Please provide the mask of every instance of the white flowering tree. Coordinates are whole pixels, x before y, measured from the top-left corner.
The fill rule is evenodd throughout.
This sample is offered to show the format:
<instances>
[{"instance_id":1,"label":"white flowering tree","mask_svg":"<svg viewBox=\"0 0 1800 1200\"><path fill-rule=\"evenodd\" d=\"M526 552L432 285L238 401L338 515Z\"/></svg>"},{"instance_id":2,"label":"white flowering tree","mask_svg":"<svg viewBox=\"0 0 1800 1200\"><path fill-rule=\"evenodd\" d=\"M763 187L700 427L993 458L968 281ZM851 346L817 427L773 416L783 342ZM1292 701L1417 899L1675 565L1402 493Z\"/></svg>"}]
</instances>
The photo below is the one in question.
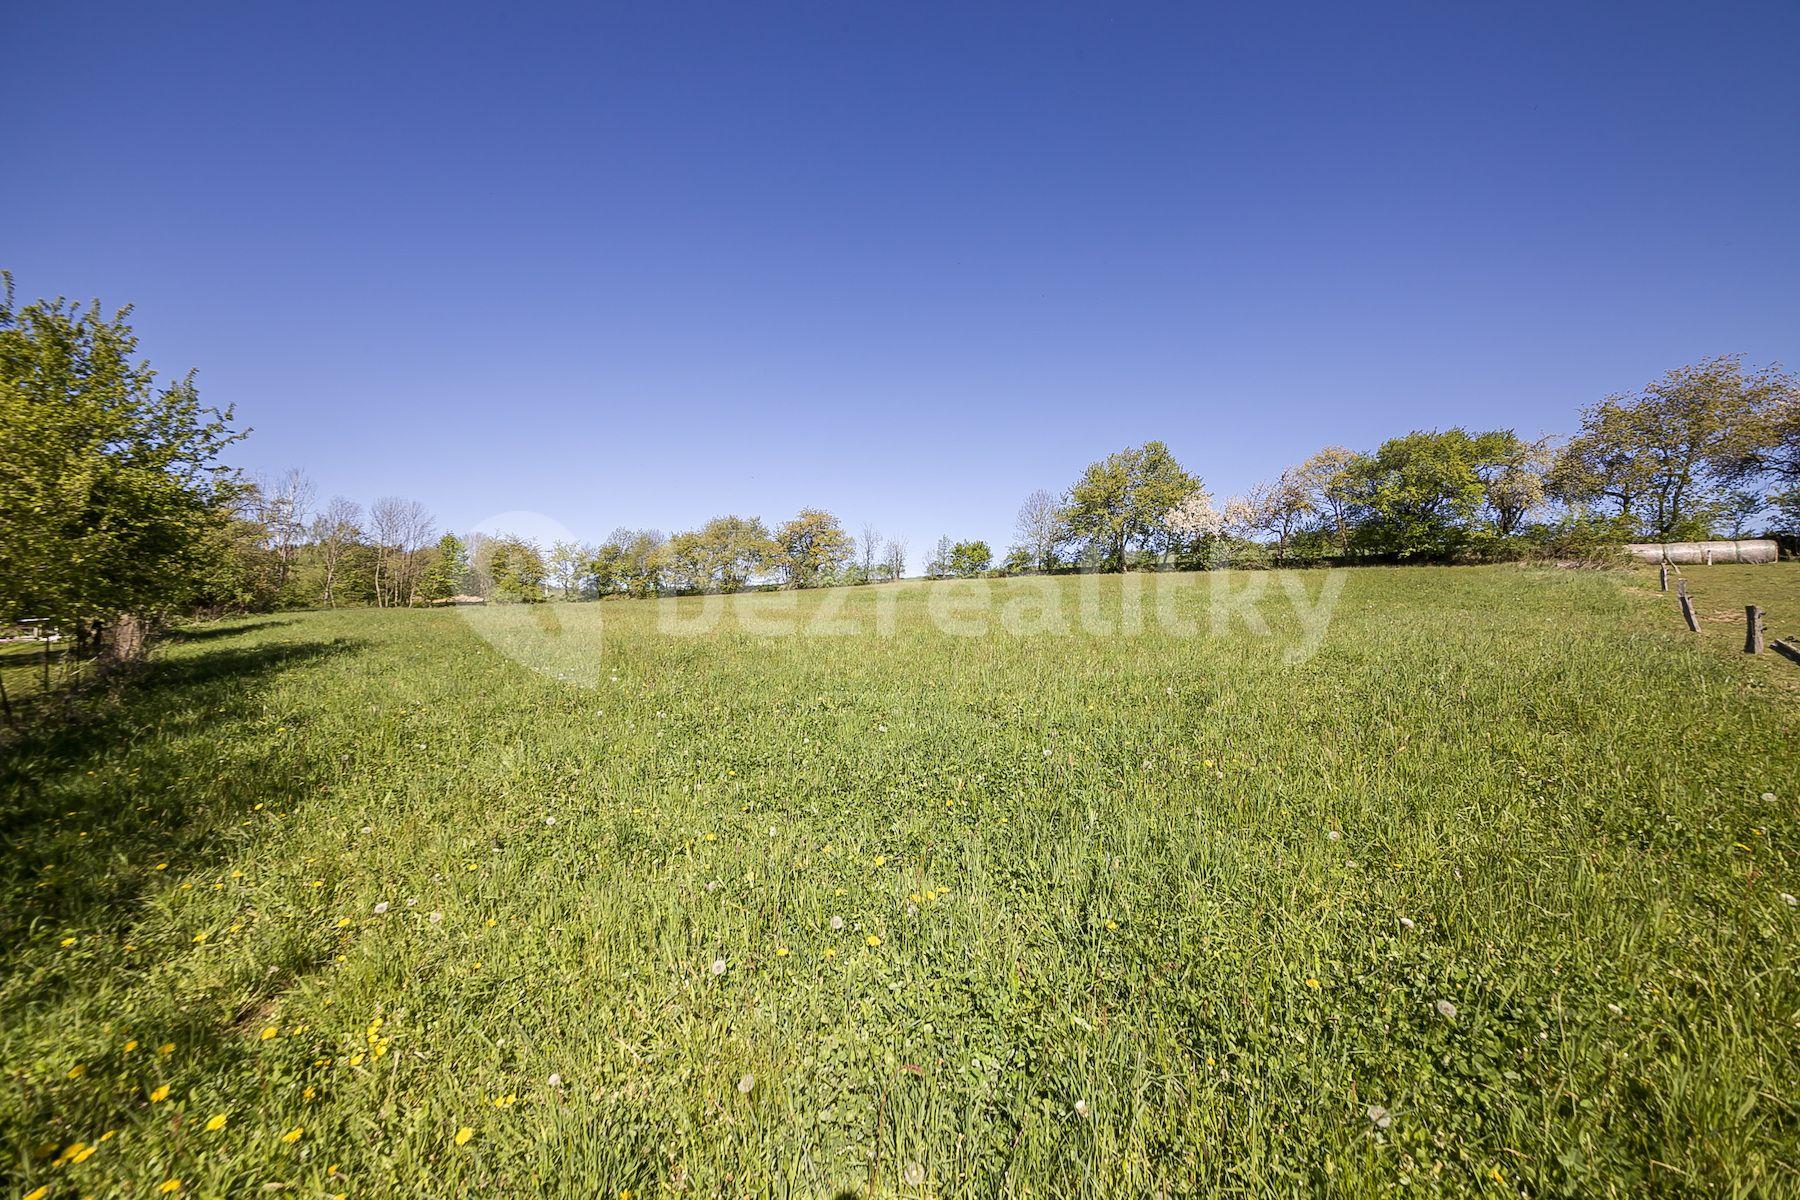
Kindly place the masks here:
<instances>
[{"instance_id":1,"label":"white flowering tree","mask_svg":"<svg viewBox=\"0 0 1800 1200\"><path fill-rule=\"evenodd\" d=\"M1224 530L1224 517L1215 506L1210 495L1203 484L1196 483L1194 489L1168 513L1164 520L1173 549L1178 553L1192 553L1203 550Z\"/></svg>"}]
</instances>

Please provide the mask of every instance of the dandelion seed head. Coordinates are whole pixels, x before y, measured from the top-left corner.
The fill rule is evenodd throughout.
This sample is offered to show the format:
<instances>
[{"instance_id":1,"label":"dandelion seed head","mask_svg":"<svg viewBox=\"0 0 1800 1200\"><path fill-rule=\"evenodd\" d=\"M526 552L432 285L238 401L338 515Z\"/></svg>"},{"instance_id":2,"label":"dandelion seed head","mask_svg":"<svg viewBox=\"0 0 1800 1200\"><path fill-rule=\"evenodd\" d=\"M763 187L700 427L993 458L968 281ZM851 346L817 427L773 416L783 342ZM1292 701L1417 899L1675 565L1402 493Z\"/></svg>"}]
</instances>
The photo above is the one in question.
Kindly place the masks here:
<instances>
[{"instance_id":1,"label":"dandelion seed head","mask_svg":"<svg viewBox=\"0 0 1800 1200\"><path fill-rule=\"evenodd\" d=\"M710 971L713 976L721 976L727 971L727 962L722 958L713 960L710 966Z\"/></svg>"},{"instance_id":2,"label":"dandelion seed head","mask_svg":"<svg viewBox=\"0 0 1800 1200\"><path fill-rule=\"evenodd\" d=\"M750 1074L745 1074L739 1081L737 1087L738 1091L742 1094L748 1095L754 1089L756 1081L754 1075Z\"/></svg>"},{"instance_id":3,"label":"dandelion seed head","mask_svg":"<svg viewBox=\"0 0 1800 1200\"><path fill-rule=\"evenodd\" d=\"M1458 1014L1457 1005L1446 999L1437 1000L1434 1006L1437 1012L1446 1019L1454 1019Z\"/></svg>"}]
</instances>

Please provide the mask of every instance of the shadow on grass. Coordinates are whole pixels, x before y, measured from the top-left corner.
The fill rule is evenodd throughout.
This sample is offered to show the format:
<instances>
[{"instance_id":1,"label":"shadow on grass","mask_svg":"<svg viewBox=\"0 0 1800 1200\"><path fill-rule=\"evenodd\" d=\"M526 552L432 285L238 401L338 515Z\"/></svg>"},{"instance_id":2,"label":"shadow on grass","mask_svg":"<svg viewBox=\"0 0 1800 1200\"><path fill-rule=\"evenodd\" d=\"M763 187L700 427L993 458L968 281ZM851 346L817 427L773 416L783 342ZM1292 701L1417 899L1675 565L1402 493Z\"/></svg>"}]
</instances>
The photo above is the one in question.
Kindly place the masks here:
<instances>
[{"instance_id":1,"label":"shadow on grass","mask_svg":"<svg viewBox=\"0 0 1800 1200\"><path fill-rule=\"evenodd\" d=\"M223 638L235 637L253 631L262 630L294 624L293 619L277 618L267 618L248 623L229 625L212 624L172 629L162 636L170 643L183 644L212 641Z\"/></svg>"},{"instance_id":2,"label":"shadow on grass","mask_svg":"<svg viewBox=\"0 0 1800 1200\"><path fill-rule=\"evenodd\" d=\"M196 761L183 750L253 713L261 685L274 674L357 648L355 639L220 647L153 661L107 694L90 695L76 712L16 733L0 752L0 968L10 961L32 931L47 926L95 930L128 926L153 875L147 866L179 857L190 867L205 856L215 835L235 825L251 804L289 805L318 785L312 771L272 757L273 750L231 760L230 786L191 787ZM262 626L215 631L220 636Z\"/></svg>"}]
</instances>

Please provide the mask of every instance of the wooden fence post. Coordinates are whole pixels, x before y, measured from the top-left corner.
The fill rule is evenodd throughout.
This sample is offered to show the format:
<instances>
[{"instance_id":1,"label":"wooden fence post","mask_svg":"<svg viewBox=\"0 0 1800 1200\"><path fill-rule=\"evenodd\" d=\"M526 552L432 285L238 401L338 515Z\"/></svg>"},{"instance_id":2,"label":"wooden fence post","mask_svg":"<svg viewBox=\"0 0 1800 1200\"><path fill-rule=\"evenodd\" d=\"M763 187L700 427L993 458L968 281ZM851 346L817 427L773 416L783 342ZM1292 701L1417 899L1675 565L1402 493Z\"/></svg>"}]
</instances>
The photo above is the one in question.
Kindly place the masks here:
<instances>
[{"instance_id":1,"label":"wooden fence post","mask_svg":"<svg viewBox=\"0 0 1800 1200\"><path fill-rule=\"evenodd\" d=\"M1699 626L1691 598L1688 593L1685 579L1677 579L1677 590L1678 600L1682 614L1690 630L1695 633L1699 633Z\"/></svg>"},{"instance_id":2,"label":"wooden fence post","mask_svg":"<svg viewBox=\"0 0 1800 1200\"><path fill-rule=\"evenodd\" d=\"M1764 611L1755 605L1747 605L1746 609L1747 627L1745 653L1754 655L1762 653L1764 649Z\"/></svg>"},{"instance_id":3,"label":"wooden fence post","mask_svg":"<svg viewBox=\"0 0 1800 1200\"><path fill-rule=\"evenodd\" d=\"M1660 566L1659 570L1660 578L1660 590L1665 593L1668 591L1668 582L1669 574L1668 565L1666 559Z\"/></svg>"}]
</instances>

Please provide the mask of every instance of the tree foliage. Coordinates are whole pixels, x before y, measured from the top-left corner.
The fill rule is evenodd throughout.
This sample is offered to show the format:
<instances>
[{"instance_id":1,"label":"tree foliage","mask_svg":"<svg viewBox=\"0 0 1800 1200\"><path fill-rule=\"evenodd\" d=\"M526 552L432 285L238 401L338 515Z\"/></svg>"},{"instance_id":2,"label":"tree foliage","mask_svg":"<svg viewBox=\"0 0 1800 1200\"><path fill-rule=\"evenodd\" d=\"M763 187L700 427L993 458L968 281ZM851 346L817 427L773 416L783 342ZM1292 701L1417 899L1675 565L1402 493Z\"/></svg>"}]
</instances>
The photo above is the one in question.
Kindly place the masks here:
<instances>
[{"instance_id":1,"label":"tree foliage","mask_svg":"<svg viewBox=\"0 0 1800 1200\"><path fill-rule=\"evenodd\" d=\"M230 542L230 504L241 488L233 473L217 461L222 450L243 435L231 429L232 413L202 406L192 373L162 386L139 355L127 308L104 316L97 302L83 308L61 299L15 307L11 276L0 275L0 619L39 617L74 627L170 610L194 602L216 579L217 557Z\"/></svg>"}]
</instances>

